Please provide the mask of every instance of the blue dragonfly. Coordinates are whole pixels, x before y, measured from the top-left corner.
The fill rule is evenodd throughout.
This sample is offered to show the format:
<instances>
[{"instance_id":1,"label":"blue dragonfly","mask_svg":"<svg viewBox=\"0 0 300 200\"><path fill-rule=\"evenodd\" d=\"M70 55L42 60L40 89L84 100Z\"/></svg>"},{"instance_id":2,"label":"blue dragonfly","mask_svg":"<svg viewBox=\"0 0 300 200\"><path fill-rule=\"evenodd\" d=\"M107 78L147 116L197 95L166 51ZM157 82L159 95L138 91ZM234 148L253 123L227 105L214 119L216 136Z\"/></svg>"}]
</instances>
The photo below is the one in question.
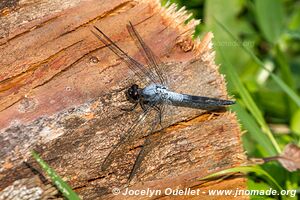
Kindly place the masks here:
<instances>
[{"instance_id":1,"label":"blue dragonfly","mask_svg":"<svg viewBox=\"0 0 300 200\"><path fill-rule=\"evenodd\" d=\"M165 66L152 51L149 47L143 40L131 22L126 27L130 35L137 45L146 62L146 65L142 64L138 61L130 56L114 42L102 31L98 27L94 26L95 30L91 32L106 46L115 54L124 61L127 65L142 82L144 83L145 87L141 87L137 84L133 84L127 89L126 93L127 99L134 105L129 109L124 109L127 111L133 111L138 105L142 108L142 112L134 123L106 157L102 165L102 170L107 170L109 166L113 163L116 157L124 154L124 146L129 142L137 138L140 131L139 127L153 111L157 113L156 117L150 119L153 120L150 132L159 124L162 125L163 116L167 106L187 107L196 109L209 110L217 110L226 106L233 105L235 101L216 98L203 96L198 96L173 92L168 86L168 78L165 72ZM147 151L142 147L131 170L128 180L130 181L134 176L139 168ZM146 139L144 146L150 142Z\"/></svg>"}]
</instances>

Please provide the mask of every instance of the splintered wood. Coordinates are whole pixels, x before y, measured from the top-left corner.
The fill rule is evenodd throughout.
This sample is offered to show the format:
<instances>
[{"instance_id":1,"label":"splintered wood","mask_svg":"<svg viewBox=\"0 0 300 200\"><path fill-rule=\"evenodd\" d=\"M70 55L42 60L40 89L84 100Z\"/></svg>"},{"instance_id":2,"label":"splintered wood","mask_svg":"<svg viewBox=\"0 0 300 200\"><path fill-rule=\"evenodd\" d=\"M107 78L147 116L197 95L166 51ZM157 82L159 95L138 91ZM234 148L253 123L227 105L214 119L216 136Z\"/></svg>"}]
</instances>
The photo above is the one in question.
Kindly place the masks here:
<instances>
[{"instance_id":1,"label":"splintered wood","mask_svg":"<svg viewBox=\"0 0 300 200\"><path fill-rule=\"evenodd\" d=\"M29 153L33 149L40 153L41 157L84 199L147 199L151 197L139 195L125 196L112 194L113 188L119 188L123 192L127 189L134 190L143 190L150 189L163 191L167 188L178 189L199 189L204 192L198 195L186 195L170 196L162 194L150 198L207 199L227 199L231 196L209 196L205 191L212 189L246 189L245 178L239 176L224 180L203 182L198 179L215 172L244 164L246 160L241 143L241 134L235 114L225 110L215 113L194 109L173 107L166 112L164 118L164 128L146 136L142 130L149 128L152 123L145 123L140 127L141 133L124 145L122 152L114 157L110 166L103 170L102 163L109 153L136 120L141 112L140 108L132 112L126 112L121 109L131 106L123 92L133 83L141 83L124 63L98 40L91 32L94 25L102 30L126 52L134 58L143 62L142 56L126 29L126 25L130 20L153 52L166 64L165 72L169 78L169 87L174 91L188 94L228 99L225 82L214 61L214 52L212 48L212 33L208 33L202 40L192 40L193 30L200 21L192 20L185 24L186 20L189 16L184 9L177 10L174 4L161 7L160 2L147 0L139 1L116 0L60 1L45 0L41 1L24 0L1 3L0 10L0 143L0 198L20 180L23 185L34 176L33 168L43 173ZM126 182L136 162L136 157L143 148L144 155L131 181ZM38 187L38 194L43 195L45 187ZM25 159L32 167L24 165ZM249 198L241 195L240 199Z\"/></svg>"}]
</instances>

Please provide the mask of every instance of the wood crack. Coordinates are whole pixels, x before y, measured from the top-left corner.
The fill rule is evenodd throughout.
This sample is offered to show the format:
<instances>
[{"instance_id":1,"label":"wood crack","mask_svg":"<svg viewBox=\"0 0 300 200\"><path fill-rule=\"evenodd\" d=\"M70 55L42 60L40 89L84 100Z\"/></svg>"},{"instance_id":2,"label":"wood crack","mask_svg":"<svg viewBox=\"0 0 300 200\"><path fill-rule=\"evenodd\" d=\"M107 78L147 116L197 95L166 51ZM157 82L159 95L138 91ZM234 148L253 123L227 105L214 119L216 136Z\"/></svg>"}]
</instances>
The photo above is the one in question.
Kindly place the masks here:
<instances>
[{"instance_id":1,"label":"wood crack","mask_svg":"<svg viewBox=\"0 0 300 200\"><path fill-rule=\"evenodd\" d=\"M120 198L111 194L111 189L117 186L123 191L126 187L139 190L146 188L153 188L163 190L167 188L188 188L200 182L197 178L205 177L211 173L233 166L238 166L246 160L242 149L239 126L233 113L220 108L219 112L182 108L170 108L163 121L163 128L151 129L151 117L145 119L145 123L138 127L136 136L129 135L117 152L106 171L102 170L103 161L118 142L127 136L129 128L135 123L142 111L140 107L132 113L125 112L121 109L132 106L124 93L134 83L144 86L142 80L138 79L122 60L113 54L106 46L91 35L90 31L94 25L106 30L108 36L125 51L143 64L146 62L126 30L125 24L131 21L150 47L155 47L158 59L166 60L164 69L170 80L169 86L178 92L200 96L227 98L223 77L218 72L212 56L203 61L202 54L196 58L193 51L185 52L175 45L177 38L193 43L191 36L186 30L196 27L196 22L184 24L187 14L181 10L176 10L175 6L162 7L158 1L114 0L102 0L77 1L67 0L63 2L45 0L46 4L39 7L34 3L21 12L30 13L33 17L21 16L18 22L7 27L8 34L0 40L0 44L9 38L16 37L0 48L5 53L3 73L0 83L1 109L6 107L1 116L0 127L3 133L4 148L1 152L4 160L1 187L12 185L14 181L28 177L29 169L19 168L20 162L29 156L28 151L29 147L37 148L45 161L56 167L57 173L68 176L68 182L81 197L87 199L107 199ZM218 184L208 184L202 189L239 188L246 188L242 178L237 180L223 181ZM21 32L26 31L30 26L32 31L16 36ZM137 196L126 196L130 199L144 198ZM131 175L132 181L127 182L130 171Z\"/></svg>"},{"instance_id":2,"label":"wood crack","mask_svg":"<svg viewBox=\"0 0 300 200\"><path fill-rule=\"evenodd\" d=\"M0 81L0 92L4 92L12 88L13 87L15 87L15 85L21 82L24 78L29 77L38 69L38 67L51 61L55 58L61 53L65 51L66 49L70 48L75 45L83 41L84 40L80 40L66 47L53 55L42 61L37 63L32 64L30 68L25 71L15 76L8 78L4 80ZM16 100L11 102L10 103L10 104L2 109L0 109L0 112L5 110L9 108L21 100L24 97L21 97ZM45 82L44 82L41 84L40 85L43 85L47 82L49 82L49 80ZM36 85L33 89L37 87L39 86L39 85L37 86ZM52 76L51 80L53 78Z\"/></svg>"},{"instance_id":3,"label":"wood crack","mask_svg":"<svg viewBox=\"0 0 300 200\"><path fill-rule=\"evenodd\" d=\"M92 182L103 179L108 175L112 174L110 172L109 174L102 176L97 177L86 180L87 183L82 185L77 186L71 189L75 190L78 190L88 187Z\"/></svg>"},{"instance_id":4,"label":"wood crack","mask_svg":"<svg viewBox=\"0 0 300 200\"><path fill-rule=\"evenodd\" d=\"M65 72L71 68L82 60L88 55L96 51L105 47L106 46L103 46L96 48L90 51L83 55L79 58L66 67L62 70L55 74L47 80L44 82L40 84L35 86L35 87L32 88L35 89L48 83L54 79L54 78L59 76L61 74Z\"/></svg>"},{"instance_id":5,"label":"wood crack","mask_svg":"<svg viewBox=\"0 0 300 200\"><path fill-rule=\"evenodd\" d=\"M58 18L60 16L57 16L53 17L45 21L40 24L30 27L28 27L28 29L12 37L1 43L0 42L0 47L3 46L8 43L11 42L11 41L21 37L22 36L32 31L33 30L35 30L44 26L47 24L48 24L52 21Z\"/></svg>"},{"instance_id":6,"label":"wood crack","mask_svg":"<svg viewBox=\"0 0 300 200\"><path fill-rule=\"evenodd\" d=\"M127 11L122 8L125 8L132 3L131 1L127 1L123 3L110 10L105 12L101 15L94 18L76 27L71 30L68 31L61 34L57 37L52 40L54 40L61 37L73 32L82 27L84 27L88 25L106 17L113 14L114 13L119 12L117 11L121 10L125 12ZM131 8L135 5L133 5L129 8Z\"/></svg>"},{"instance_id":7,"label":"wood crack","mask_svg":"<svg viewBox=\"0 0 300 200\"><path fill-rule=\"evenodd\" d=\"M13 86L9 87L10 86L5 87L1 86L1 84L5 84L9 85L11 83L8 83L13 81L13 80L18 78L24 75L25 74L35 71L40 65L45 64L51 61L55 58L58 57L59 54L63 52L69 48L70 48L83 41L84 40L80 40L62 49L44 60L37 63L33 63L27 70L22 72L19 74L5 79L0 81L0 85L1 87L0 92L2 92L10 89ZM17 82L19 82L18 80Z\"/></svg>"}]
</instances>

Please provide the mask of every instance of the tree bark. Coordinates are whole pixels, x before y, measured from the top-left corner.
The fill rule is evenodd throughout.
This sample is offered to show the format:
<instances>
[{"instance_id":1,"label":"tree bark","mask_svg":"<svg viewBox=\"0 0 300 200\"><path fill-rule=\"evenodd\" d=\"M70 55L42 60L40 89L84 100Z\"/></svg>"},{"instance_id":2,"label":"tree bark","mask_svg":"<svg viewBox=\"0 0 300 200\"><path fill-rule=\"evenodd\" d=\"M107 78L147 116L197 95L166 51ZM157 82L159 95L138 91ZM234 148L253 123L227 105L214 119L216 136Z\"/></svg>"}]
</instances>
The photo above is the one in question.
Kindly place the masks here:
<instances>
[{"instance_id":1,"label":"tree bark","mask_svg":"<svg viewBox=\"0 0 300 200\"><path fill-rule=\"evenodd\" d=\"M244 177L236 177L220 181L213 181L203 184L200 178L220 170L245 164L246 158L242 149L240 129L235 114L224 110L217 112L184 108L168 108L164 119L164 128L155 130L153 134L145 135L143 131L151 127L150 118L139 128L141 133L125 144L122 153L115 156L110 166L105 170L100 169L104 160L120 139L128 130L141 113L141 107L131 113L120 110L131 105L126 99L124 92L132 83L142 83L134 76L133 72L92 34L93 26L97 26L131 56L143 62L140 52L126 30L126 25L130 20L155 54L166 64L165 71L169 78L169 87L178 92L227 99L224 79L218 72L218 68L214 62L214 53L211 47L212 33L207 33L202 40L192 40L191 36L198 21L192 20L187 24L184 23L188 16L184 10L177 10L173 4L163 9L157 1L96 0L80 1L24 0L26 1L10 1L1 3L0 34L0 172L0 192L13 185L19 180L31 180L35 173L23 163L24 159L35 168L41 171L28 152L33 149L37 150L45 161L61 176L66 180L83 199L148 199L148 196L125 196L112 194L112 189L117 187L124 191L126 187L133 189L154 189L163 191L167 188L180 189L190 188L205 191L212 189L246 189ZM199 195L168 196L162 194L151 198L226 199L221 196L209 196L206 192ZM127 182L129 175L132 171L137 156L142 150L144 156L131 181Z\"/></svg>"}]
</instances>

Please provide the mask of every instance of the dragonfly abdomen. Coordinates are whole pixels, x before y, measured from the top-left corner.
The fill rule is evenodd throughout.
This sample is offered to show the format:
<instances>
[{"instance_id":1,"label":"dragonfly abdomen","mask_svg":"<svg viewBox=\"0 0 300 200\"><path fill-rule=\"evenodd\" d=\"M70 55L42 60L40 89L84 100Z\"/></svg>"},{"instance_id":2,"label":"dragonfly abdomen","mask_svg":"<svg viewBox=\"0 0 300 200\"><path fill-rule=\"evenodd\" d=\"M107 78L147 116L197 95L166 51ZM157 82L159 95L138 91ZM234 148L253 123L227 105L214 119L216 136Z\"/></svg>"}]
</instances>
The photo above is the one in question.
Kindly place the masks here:
<instances>
[{"instance_id":1,"label":"dragonfly abdomen","mask_svg":"<svg viewBox=\"0 0 300 200\"><path fill-rule=\"evenodd\" d=\"M227 105L231 105L235 103L234 101L215 98L201 96L197 96L177 93L175 92L169 91L167 87L160 85L153 84L148 86L142 90L142 94L144 101L153 103L154 106L155 102L164 103L176 106L185 107L187 107L199 109L204 109L208 110L217 109L221 107L223 107Z\"/></svg>"},{"instance_id":2,"label":"dragonfly abdomen","mask_svg":"<svg viewBox=\"0 0 300 200\"><path fill-rule=\"evenodd\" d=\"M169 93L168 98L168 102L173 105L175 106L188 107L193 108L210 110L213 109L217 109L221 107L223 107L227 105L231 105L235 103L234 101L221 99L208 97L200 96L189 95L185 94L181 94L172 92L167 92Z\"/></svg>"}]
</instances>

